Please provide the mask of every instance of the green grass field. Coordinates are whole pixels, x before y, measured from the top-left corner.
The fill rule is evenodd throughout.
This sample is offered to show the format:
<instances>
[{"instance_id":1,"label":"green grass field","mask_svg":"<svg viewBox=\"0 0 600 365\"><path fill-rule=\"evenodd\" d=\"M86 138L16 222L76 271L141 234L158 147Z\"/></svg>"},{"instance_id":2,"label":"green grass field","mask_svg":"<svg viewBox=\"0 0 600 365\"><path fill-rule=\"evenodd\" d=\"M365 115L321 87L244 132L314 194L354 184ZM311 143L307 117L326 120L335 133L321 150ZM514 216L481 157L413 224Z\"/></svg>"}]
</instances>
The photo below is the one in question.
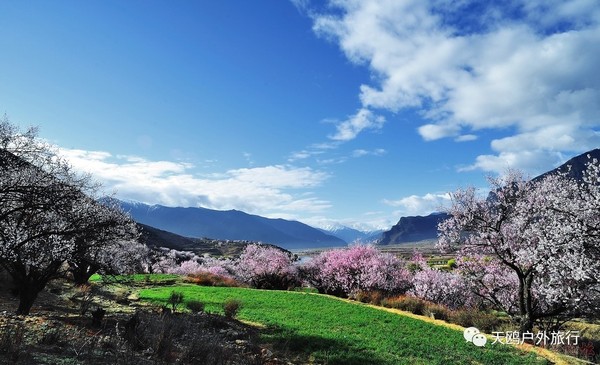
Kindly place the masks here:
<instances>
[{"instance_id":1,"label":"green grass field","mask_svg":"<svg viewBox=\"0 0 600 365\"><path fill-rule=\"evenodd\" d=\"M144 282L153 284L181 282L181 276L174 274L144 274L122 275L110 276L103 278L100 274L95 274L90 277L89 282L98 282L103 280L107 280L109 282L127 282L144 283Z\"/></svg>"},{"instance_id":2,"label":"green grass field","mask_svg":"<svg viewBox=\"0 0 600 365\"><path fill-rule=\"evenodd\" d=\"M314 360L318 363L355 365L418 364L547 364L546 360L532 353L524 353L509 346L497 344L479 348L464 340L462 332L359 304L350 303L325 296L299 292L272 291L237 288L204 287L193 285L166 286L140 290L140 299L164 304L172 291L183 292L185 301L200 300L206 304L206 311L222 313L222 303L228 299L239 299L243 305L237 318L265 325L262 337L264 342L271 343L279 350L308 361Z\"/></svg>"}]
</instances>

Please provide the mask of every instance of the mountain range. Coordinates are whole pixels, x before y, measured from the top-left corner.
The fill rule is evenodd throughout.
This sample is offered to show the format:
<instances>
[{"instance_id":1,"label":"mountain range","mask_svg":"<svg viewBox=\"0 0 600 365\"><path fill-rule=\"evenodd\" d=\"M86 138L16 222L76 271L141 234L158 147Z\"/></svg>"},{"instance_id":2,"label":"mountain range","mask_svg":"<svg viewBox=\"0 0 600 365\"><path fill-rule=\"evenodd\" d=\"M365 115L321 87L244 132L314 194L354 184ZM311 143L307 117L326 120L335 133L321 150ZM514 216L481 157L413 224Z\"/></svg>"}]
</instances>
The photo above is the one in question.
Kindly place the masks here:
<instances>
[{"instance_id":1,"label":"mountain range","mask_svg":"<svg viewBox=\"0 0 600 365\"><path fill-rule=\"evenodd\" d=\"M417 216L401 217L398 223L392 227L389 231L384 231L377 243L377 244L381 245L398 244L433 239L437 238L437 227L439 223L449 217L447 213L433 213L427 216Z\"/></svg>"},{"instance_id":2,"label":"mountain range","mask_svg":"<svg viewBox=\"0 0 600 365\"><path fill-rule=\"evenodd\" d=\"M427 216L414 216L402 217L389 231L375 231L367 232L338 224L334 224L318 229L297 221L267 218L235 210L221 211L204 208L188 208L153 205L130 201L118 201L123 210L129 213L135 221L140 224L145 238L150 246L162 246L180 249L192 249L201 253L215 253L215 242L220 240L239 241L250 241L274 244L286 249L303 249L345 246L355 242L364 243L375 242L380 245L399 244L433 239L437 239L437 224L448 217L446 213L434 213ZM563 172L576 179L581 179L588 157L600 159L600 149L594 149L571 159L562 165L535 178L539 179L551 173Z\"/></svg>"},{"instance_id":3,"label":"mountain range","mask_svg":"<svg viewBox=\"0 0 600 365\"><path fill-rule=\"evenodd\" d=\"M272 219L250 214L236 210L221 211L203 208L196 208L168 207L160 205L148 205L143 203L126 201L118 201L122 209L129 214L136 222L185 237L200 238L210 238L224 240L244 240L274 244L287 249L296 249L346 246L346 241L300 222L281 219Z\"/></svg>"},{"instance_id":4,"label":"mountain range","mask_svg":"<svg viewBox=\"0 0 600 365\"><path fill-rule=\"evenodd\" d=\"M383 230L372 230L364 231L339 224L332 224L317 229L329 235L335 236L341 239L350 244L353 243L368 243L377 241L383 232Z\"/></svg>"}]
</instances>

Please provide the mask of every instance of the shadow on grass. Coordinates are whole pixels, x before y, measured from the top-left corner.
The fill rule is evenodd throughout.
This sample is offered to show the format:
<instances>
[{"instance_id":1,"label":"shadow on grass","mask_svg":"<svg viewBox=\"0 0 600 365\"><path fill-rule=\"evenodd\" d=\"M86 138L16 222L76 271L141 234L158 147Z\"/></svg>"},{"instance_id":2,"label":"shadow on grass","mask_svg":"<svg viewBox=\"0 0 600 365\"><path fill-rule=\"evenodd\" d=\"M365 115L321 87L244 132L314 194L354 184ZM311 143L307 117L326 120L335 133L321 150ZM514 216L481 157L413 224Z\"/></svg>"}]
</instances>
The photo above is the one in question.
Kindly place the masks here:
<instances>
[{"instance_id":1,"label":"shadow on grass","mask_svg":"<svg viewBox=\"0 0 600 365\"><path fill-rule=\"evenodd\" d=\"M313 361L318 364L337 365L381 365L388 364L390 360L381 357L368 349L352 346L347 342L340 340L311 335L304 335L300 334L295 331L275 326L271 326L260 331L264 341L273 345L274 350L288 358L298 358L305 361Z\"/></svg>"}]
</instances>

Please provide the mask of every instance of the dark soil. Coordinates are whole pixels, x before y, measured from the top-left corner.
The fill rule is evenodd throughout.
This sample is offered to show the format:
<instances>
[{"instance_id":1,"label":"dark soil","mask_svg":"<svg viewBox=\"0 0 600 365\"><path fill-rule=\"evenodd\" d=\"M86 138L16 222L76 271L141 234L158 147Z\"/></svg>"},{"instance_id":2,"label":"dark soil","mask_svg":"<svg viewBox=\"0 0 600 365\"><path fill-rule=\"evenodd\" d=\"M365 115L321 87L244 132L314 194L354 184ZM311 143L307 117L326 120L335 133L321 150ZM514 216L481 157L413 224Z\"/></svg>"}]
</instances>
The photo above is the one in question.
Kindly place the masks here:
<instances>
[{"instance_id":1,"label":"dark soil","mask_svg":"<svg viewBox=\"0 0 600 365\"><path fill-rule=\"evenodd\" d=\"M18 304L17 298L12 295L7 285L0 285L0 364L47 365L74 365L79 364L102 365L171 364L242 365L267 364L271 365L290 364L259 343L259 330L235 320L218 315L205 313L170 313L162 309L139 303L127 288L122 286L102 286L98 284L82 289L77 289L65 281L55 281L39 295L29 316L18 316L14 314ZM92 314L98 307L107 312L99 321L94 322Z\"/></svg>"}]
</instances>

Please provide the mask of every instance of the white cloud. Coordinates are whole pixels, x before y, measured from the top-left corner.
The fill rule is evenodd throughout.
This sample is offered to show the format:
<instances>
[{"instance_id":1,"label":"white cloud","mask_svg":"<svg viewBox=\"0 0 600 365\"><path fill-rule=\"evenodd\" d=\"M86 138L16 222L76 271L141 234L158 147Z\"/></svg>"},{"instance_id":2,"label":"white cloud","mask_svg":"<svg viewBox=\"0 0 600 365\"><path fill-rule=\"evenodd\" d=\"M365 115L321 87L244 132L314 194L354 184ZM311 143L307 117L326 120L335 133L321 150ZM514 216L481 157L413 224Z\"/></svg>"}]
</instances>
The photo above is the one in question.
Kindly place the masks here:
<instances>
[{"instance_id":1,"label":"white cloud","mask_svg":"<svg viewBox=\"0 0 600 365\"><path fill-rule=\"evenodd\" d=\"M304 12L308 10L309 6L309 0L291 0L292 3L300 12Z\"/></svg>"},{"instance_id":2,"label":"white cloud","mask_svg":"<svg viewBox=\"0 0 600 365\"><path fill-rule=\"evenodd\" d=\"M362 157L365 156L380 156L385 155L387 151L385 149L377 148L379 149L370 150L372 151L361 149L357 149L352 152L352 156L356 158Z\"/></svg>"},{"instance_id":3,"label":"white cloud","mask_svg":"<svg viewBox=\"0 0 600 365\"><path fill-rule=\"evenodd\" d=\"M313 153L315 152L305 150L301 150L303 151L293 152L288 159L288 162L292 162L308 158L315 154Z\"/></svg>"},{"instance_id":4,"label":"white cloud","mask_svg":"<svg viewBox=\"0 0 600 365\"><path fill-rule=\"evenodd\" d=\"M461 135L456 137L455 140L457 142L463 142L472 141L477 139L479 138L475 135L471 134L464 134L466 135Z\"/></svg>"},{"instance_id":5,"label":"white cloud","mask_svg":"<svg viewBox=\"0 0 600 365\"><path fill-rule=\"evenodd\" d=\"M559 165L564 162L563 156L560 152L549 153L546 151L524 150L526 151L505 152L501 152L497 155L483 155L477 156L476 160L472 165L459 169L459 171L471 171L476 169L491 172L500 173L504 173L510 169L517 169L527 171L532 175L537 175L549 170L544 166L554 166Z\"/></svg>"},{"instance_id":6,"label":"white cloud","mask_svg":"<svg viewBox=\"0 0 600 365\"><path fill-rule=\"evenodd\" d=\"M475 139L474 132L485 129L500 129L514 131L513 136L493 141L492 146L496 154L477 158L472 167L494 170L509 160L515 166L538 166L542 169L552 168L558 153L582 152L597 147L600 143L597 131L600 127L600 75L597 71L600 60L600 7L596 0L519 0L512 2L479 2L473 7L474 0L452 2L441 0L337 0L328 2L331 7L312 12L315 33L337 42L349 60L368 67L373 73L373 82L360 86L361 118L354 117L338 126L338 133L332 138L343 140L352 139L362 130L361 125L380 127L383 123L370 122L375 109L395 111L405 108L418 108L427 121L417 130L426 141L451 137L460 142Z\"/></svg>"},{"instance_id":7,"label":"white cloud","mask_svg":"<svg viewBox=\"0 0 600 365\"><path fill-rule=\"evenodd\" d=\"M252 157L252 154L248 152L243 152L243 155L249 166L250 164L250 166L254 165L254 161Z\"/></svg>"},{"instance_id":8,"label":"white cloud","mask_svg":"<svg viewBox=\"0 0 600 365\"><path fill-rule=\"evenodd\" d=\"M370 129L377 130L381 129L386 121L384 117L376 115L370 110L362 108L357 113L346 120L340 123L336 127L337 130L335 134L330 136L330 139L337 141L348 141L353 139L364 130Z\"/></svg>"},{"instance_id":9,"label":"white cloud","mask_svg":"<svg viewBox=\"0 0 600 365\"><path fill-rule=\"evenodd\" d=\"M384 203L393 207L399 208L396 214L402 216L411 216L420 215L422 216L430 214L434 212L441 211L443 207L449 205L451 198L449 193L428 193L422 196L413 195L396 200L384 200Z\"/></svg>"},{"instance_id":10,"label":"white cloud","mask_svg":"<svg viewBox=\"0 0 600 365\"><path fill-rule=\"evenodd\" d=\"M339 228L343 226L365 232L390 229L396 222L390 220L389 215L385 212L370 212L362 215L359 220L355 219L341 218L343 219L333 219L322 216L315 216L304 218L303 217L302 222L311 226L314 227L327 230L332 229Z\"/></svg>"},{"instance_id":11,"label":"white cloud","mask_svg":"<svg viewBox=\"0 0 600 365\"><path fill-rule=\"evenodd\" d=\"M336 141L329 142L312 144L306 149L300 151L294 152L288 157L288 162L293 162L324 154L326 151L335 149L339 146L340 142Z\"/></svg>"},{"instance_id":12,"label":"white cloud","mask_svg":"<svg viewBox=\"0 0 600 365\"><path fill-rule=\"evenodd\" d=\"M451 136L457 135L461 129L459 127L451 124L445 123L447 124L427 124L420 127L418 129L419 132L424 139L428 141L435 140L446 137Z\"/></svg>"},{"instance_id":13,"label":"white cloud","mask_svg":"<svg viewBox=\"0 0 600 365\"><path fill-rule=\"evenodd\" d=\"M106 152L63 149L60 151L76 169L90 173L110 190L115 189L118 196L153 204L161 204L169 206L199 206L215 209L237 209L258 214L268 214L273 211L314 213L322 211L330 207L330 203L313 196L307 189L317 187L329 177L326 173L306 167L302 168L286 165L279 165L236 169L206 176L198 176L193 173L194 165L184 162L162 161L151 161L135 156L114 156Z\"/></svg>"}]
</instances>

